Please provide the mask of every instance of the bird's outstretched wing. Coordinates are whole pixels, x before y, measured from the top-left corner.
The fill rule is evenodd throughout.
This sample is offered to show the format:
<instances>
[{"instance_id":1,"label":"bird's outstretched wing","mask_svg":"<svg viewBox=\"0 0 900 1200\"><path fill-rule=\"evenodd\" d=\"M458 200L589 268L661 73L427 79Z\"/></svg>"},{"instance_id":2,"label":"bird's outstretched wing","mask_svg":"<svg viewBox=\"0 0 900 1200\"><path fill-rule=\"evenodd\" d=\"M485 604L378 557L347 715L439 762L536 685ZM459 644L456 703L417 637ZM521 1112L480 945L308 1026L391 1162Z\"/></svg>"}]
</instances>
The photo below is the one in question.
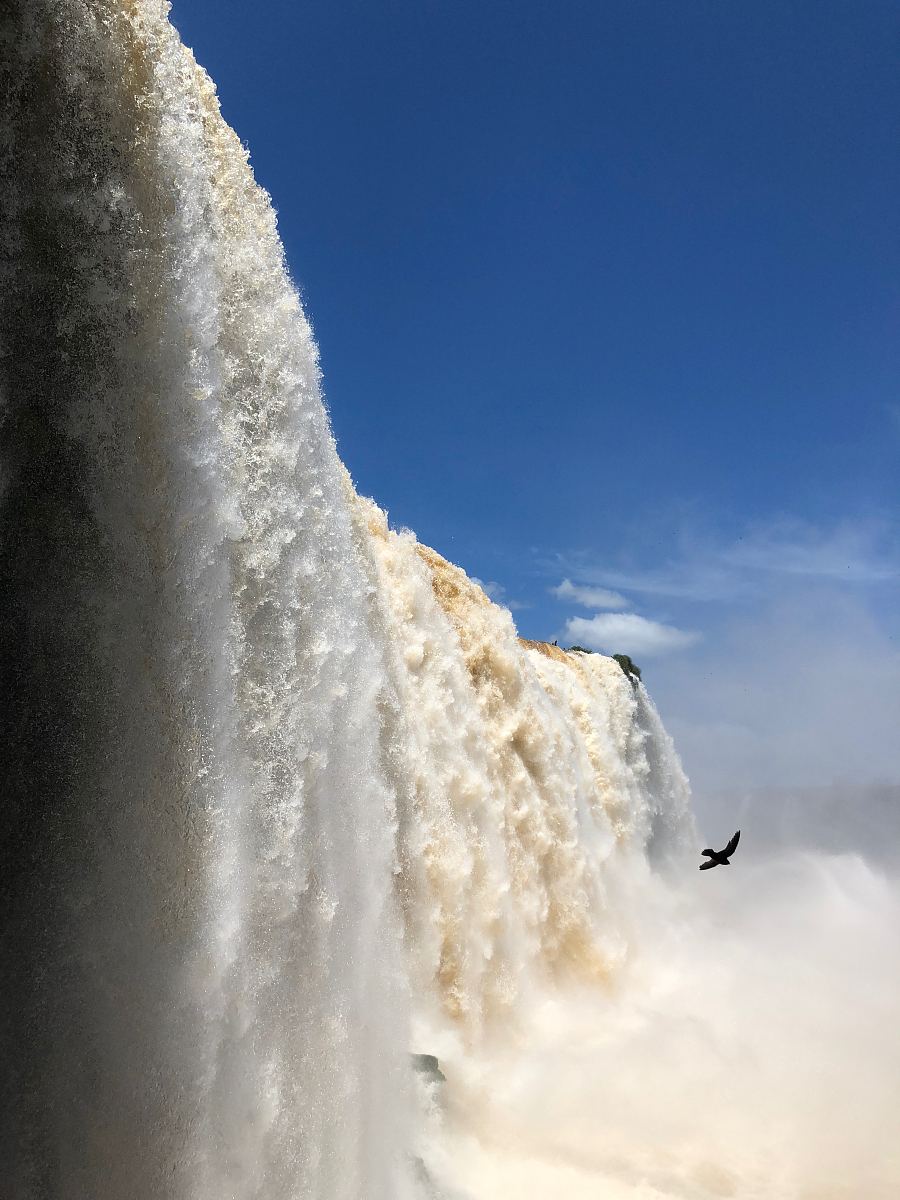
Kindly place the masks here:
<instances>
[{"instance_id":1,"label":"bird's outstretched wing","mask_svg":"<svg viewBox=\"0 0 900 1200\"><path fill-rule=\"evenodd\" d=\"M727 857L734 853L740 838L740 829L733 836L723 851L723 855Z\"/></svg>"},{"instance_id":2,"label":"bird's outstretched wing","mask_svg":"<svg viewBox=\"0 0 900 1200\"><path fill-rule=\"evenodd\" d=\"M699 865L699 870L706 870L714 867L720 865L714 860L709 858L709 860Z\"/></svg>"}]
</instances>

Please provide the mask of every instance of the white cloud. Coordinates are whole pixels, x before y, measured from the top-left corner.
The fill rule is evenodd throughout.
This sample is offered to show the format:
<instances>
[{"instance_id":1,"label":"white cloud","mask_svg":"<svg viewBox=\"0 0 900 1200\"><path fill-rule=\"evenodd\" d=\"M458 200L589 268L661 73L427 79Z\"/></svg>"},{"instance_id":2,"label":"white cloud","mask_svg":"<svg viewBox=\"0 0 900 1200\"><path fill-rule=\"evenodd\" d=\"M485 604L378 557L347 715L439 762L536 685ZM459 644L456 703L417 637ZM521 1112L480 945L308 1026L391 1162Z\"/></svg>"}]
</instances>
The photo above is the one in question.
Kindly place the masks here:
<instances>
[{"instance_id":1,"label":"white cloud","mask_svg":"<svg viewBox=\"0 0 900 1200\"><path fill-rule=\"evenodd\" d=\"M505 587L497 581L484 581L472 575L472 581L495 603L514 611L520 610L529 606L515 600L508 599Z\"/></svg>"},{"instance_id":2,"label":"white cloud","mask_svg":"<svg viewBox=\"0 0 900 1200\"><path fill-rule=\"evenodd\" d=\"M607 609L621 609L629 607L629 603L624 596L617 592L603 588L578 585L574 584L569 578L565 578L559 585L551 589L552 594L561 599L570 599L586 608Z\"/></svg>"},{"instance_id":3,"label":"white cloud","mask_svg":"<svg viewBox=\"0 0 900 1200\"><path fill-rule=\"evenodd\" d=\"M701 638L699 634L650 620L633 613L609 613L587 618L575 617L568 620L565 628L567 636L572 640L589 648L610 653L621 652L634 656L651 657L686 648L696 643Z\"/></svg>"}]
</instances>

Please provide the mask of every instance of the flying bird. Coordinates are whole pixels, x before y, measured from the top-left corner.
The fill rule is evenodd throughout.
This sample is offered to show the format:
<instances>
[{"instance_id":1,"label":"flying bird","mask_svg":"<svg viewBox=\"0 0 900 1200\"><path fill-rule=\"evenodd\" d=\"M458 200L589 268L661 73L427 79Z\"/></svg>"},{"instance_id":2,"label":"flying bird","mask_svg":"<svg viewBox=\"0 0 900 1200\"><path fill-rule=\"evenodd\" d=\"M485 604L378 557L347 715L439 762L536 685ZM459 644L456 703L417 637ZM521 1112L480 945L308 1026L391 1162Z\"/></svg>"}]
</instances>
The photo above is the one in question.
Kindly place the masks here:
<instances>
[{"instance_id":1,"label":"flying bird","mask_svg":"<svg viewBox=\"0 0 900 1200\"><path fill-rule=\"evenodd\" d=\"M706 870L719 865L730 865L729 861L730 857L734 852L738 844L740 837L740 830L738 830L729 841L724 849L720 851L716 851L708 848L703 850L702 854L707 857L709 861L700 864L699 870Z\"/></svg>"}]
</instances>

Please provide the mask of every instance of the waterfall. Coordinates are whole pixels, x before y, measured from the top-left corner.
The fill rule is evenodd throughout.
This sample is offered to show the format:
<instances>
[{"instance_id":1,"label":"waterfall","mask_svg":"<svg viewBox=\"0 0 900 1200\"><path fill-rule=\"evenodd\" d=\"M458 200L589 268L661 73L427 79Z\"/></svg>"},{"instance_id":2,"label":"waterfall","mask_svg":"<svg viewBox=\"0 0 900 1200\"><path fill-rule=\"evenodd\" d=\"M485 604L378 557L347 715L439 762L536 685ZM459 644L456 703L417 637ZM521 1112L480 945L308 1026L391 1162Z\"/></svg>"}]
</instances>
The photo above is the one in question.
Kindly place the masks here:
<instances>
[{"instance_id":1,"label":"waterfall","mask_svg":"<svg viewBox=\"0 0 900 1200\"><path fill-rule=\"evenodd\" d=\"M393 769L399 800L400 880L416 994L433 1000L475 1044L485 1027L512 1020L526 997L551 981L608 981L627 952L623 889L638 885L654 849L661 859L680 852L692 830L686 778L644 687L628 678L613 659L518 639L510 613L492 603L466 575L406 532L394 533L372 501L357 500L366 529L391 676L398 699Z\"/></svg>"},{"instance_id":2,"label":"waterfall","mask_svg":"<svg viewBox=\"0 0 900 1200\"><path fill-rule=\"evenodd\" d=\"M631 899L692 834L685 778L646 692L611 660L519 641L510 617L463 574L356 495L339 460L321 397L316 348L286 267L269 198L254 182L243 147L220 116L213 86L168 22L164 0L12 0L3 15L2 407L0 411L0 666L6 707L2 730L2 962L0 1171L10 1199L402 1200L432 1193L421 1162L422 1092L409 1067L410 1050L464 1057L526 1021L541 997L572 986L608 992L629 960Z\"/></svg>"},{"instance_id":3,"label":"waterfall","mask_svg":"<svg viewBox=\"0 0 900 1200\"><path fill-rule=\"evenodd\" d=\"M4 693L10 700L2 737L8 817L3 864L9 961L20 962L4 1040L15 1119L4 1128L16 1195L257 1196L393 1197L402 1121L405 1033L396 920L391 899L394 815L374 712L386 676L367 612L367 590L332 436L321 402L315 346L284 266L269 199L255 186L240 144L219 116L213 88L168 24L163 3L27 2L4 17L11 102L6 131L2 580Z\"/></svg>"}]
</instances>

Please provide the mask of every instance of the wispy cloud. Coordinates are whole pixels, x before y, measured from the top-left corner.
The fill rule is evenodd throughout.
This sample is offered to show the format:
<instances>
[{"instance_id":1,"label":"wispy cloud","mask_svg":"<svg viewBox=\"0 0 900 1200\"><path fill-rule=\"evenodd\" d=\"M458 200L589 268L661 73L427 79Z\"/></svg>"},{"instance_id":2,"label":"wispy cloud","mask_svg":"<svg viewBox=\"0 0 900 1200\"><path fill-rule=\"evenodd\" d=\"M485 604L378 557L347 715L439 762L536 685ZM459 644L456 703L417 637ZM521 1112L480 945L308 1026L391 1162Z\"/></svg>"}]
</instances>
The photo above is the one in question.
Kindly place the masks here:
<instances>
[{"instance_id":1,"label":"wispy cloud","mask_svg":"<svg viewBox=\"0 0 900 1200\"><path fill-rule=\"evenodd\" d=\"M622 569L593 568L586 562L582 563L580 572L583 577L597 583L639 595L686 600L710 601L735 599L751 590L746 582L720 564L689 559L679 561L670 561L658 567Z\"/></svg>"},{"instance_id":2,"label":"wispy cloud","mask_svg":"<svg viewBox=\"0 0 900 1200\"><path fill-rule=\"evenodd\" d=\"M694 645L701 638L698 633L684 630L645 618L635 613L606 613L589 618L573 617L566 622L565 630L569 639L588 648L609 653L622 652L635 656L649 657L662 655Z\"/></svg>"},{"instance_id":3,"label":"wispy cloud","mask_svg":"<svg viewBox=\"0 0 900 1200\"><path fill-rule=\"evenodd\" d=\"M618 592L603 588L574 584L569 578L565 578L559 585L551 589L552 594L561 599L570 600L584 607L599 609L621 609L629 607L629 603L625 597Z\"/></svg>"},{"instance_id":4,"label":"wispy cloud","mask_svg":"<svg viewBox=\"0 0 900 1200\"><path fill-rule=\"evenodd\" d=\"M473 576L472 581L495 603L514 611L525 609L528 605L518 601L507 598L506 588L497 581L485 581Z\"/></svg>"},{"instance_id":5,"label":"wispy cloud","mask_svg":"<svg viewBox=\"0 0 900 1200\"><path fill-rule=\"evenodd\" d=\"M775 577L840 582L858 588L900 579L900 529L885 520L844 520L826 528L791 518L748 527L743 535L726 544L682 530L679 554L651 567L610 568L607 564L598 565L591 554L582 552L560 556L557 562L591 586L648 596L697 601L722 602L762 597L770 593Z\"/></svg>"},{"instance_id":6,"label":"wispy cloud","mask_svg":"<svg viewBox=\"0 0 900 1200\"><path fill-rule=\"evenodd\" d=\"M889 545L883 524L863 523L846 521L826 530L796 521L783 521L764 528L753 530L721 554L723 561L739 569L802 576L827 580L839 580L861 585L879 583L900 577L900 563L896 545Z\"/></svg>"}]
</instances>

